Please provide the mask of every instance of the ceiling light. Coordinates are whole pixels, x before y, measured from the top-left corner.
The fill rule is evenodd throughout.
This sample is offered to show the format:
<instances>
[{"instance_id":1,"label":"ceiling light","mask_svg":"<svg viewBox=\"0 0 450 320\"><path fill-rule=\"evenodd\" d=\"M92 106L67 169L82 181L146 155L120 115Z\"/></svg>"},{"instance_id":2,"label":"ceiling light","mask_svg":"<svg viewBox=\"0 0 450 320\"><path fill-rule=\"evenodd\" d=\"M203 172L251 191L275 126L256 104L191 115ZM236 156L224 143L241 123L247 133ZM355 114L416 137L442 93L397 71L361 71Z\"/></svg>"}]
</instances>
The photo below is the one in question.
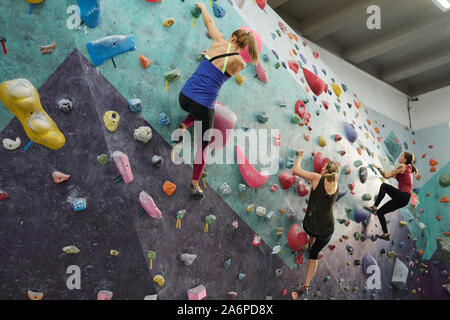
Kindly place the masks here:
<instances>
[{"instance_id":1,"label":"ceiling light","mask_svg":"<svg viewBox=\"0 0 450 320\"><path fill-rule=\"evenodd\" d=\"M450 10L450 0L433 0L433 1L441 10L445 12L449 10Z\"/></svg>"}]
</instances>

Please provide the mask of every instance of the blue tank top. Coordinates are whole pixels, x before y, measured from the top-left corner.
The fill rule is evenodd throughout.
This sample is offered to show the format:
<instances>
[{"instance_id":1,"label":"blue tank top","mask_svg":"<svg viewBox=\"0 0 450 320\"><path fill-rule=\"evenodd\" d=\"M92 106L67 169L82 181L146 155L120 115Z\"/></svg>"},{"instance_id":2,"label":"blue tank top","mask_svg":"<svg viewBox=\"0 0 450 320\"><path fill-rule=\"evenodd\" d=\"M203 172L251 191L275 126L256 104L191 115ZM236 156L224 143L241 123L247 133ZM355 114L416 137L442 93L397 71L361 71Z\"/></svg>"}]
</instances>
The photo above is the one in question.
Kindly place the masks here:
<instances>
[{"instance_id":1,"label":"blue tank top","mask_svg":"<svg viewBox=\"0 0 450 320\"><path fill-rule=\"evenodd\" d=\"M206 58L204 58L194 73L185 84L181 91L186 96L209 109L214 109L216 99L222 86L230 77L223 73Z\"/></svg>"}]
</instances>

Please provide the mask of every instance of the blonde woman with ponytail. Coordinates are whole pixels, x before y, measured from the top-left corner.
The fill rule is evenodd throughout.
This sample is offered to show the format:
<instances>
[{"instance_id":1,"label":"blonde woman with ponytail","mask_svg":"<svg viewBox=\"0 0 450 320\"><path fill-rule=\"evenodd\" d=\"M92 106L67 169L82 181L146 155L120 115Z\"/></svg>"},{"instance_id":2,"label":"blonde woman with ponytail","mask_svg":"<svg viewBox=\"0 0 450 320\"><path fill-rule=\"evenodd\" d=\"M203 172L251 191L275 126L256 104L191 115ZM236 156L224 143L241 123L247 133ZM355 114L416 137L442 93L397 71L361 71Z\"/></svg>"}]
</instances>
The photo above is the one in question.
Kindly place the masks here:
<instances>
[{"instance_id":1,"label":"blonde woman with ponytail","mask_svg":"<svg viewBox=\"0 0 450 320\"><path fill-rule=\"evenodd\" d=\"M384 183L380 186L379 192L376 198L374 205L370 207L365 207L365 209L378 216L382 229L384 233L380 235L376 235L377 238L389 241L390 239L390 235L388 231L385 216L386 214L397 210L408 205L412 194L413 186L413 174L417 174L418 172L417 168L413 165L416 161L415 157L411 152L404 151L399 158L399 165L393 171L386 172L380 167L375 164L372 164L373 167L377 168L383 177L387 179L396 177L398 184L398 189L388 184ZM386 193L392 198L378 209L378 206L381 202L386 194Z\"/></svg>"},{"instance_id":2,"label":"blonde woman with ponytail","mask_svg":"<svg viewBox=\"0 0 450 320\"><path fill-rule=\"evenodd\" d=\"M254 33L241 30L234 31L228 41L216 27L213 19L207 10L204 4L199 2L195 4L201 11L202 17L208 33L213 42L210 48L203 53L204 57L195 72L187 81L180 93L179 98L180 107L189 114L179 127L183 132L197 121L201 122L201 132L195 132L198 141L203 141L199 145L194 161L194 167L192 181L190 186L191 196L197 200L201 200L205 196L199 186L199 181L205 167L206 159L206 154L205 150L209 144L211 139L211 130L207 132L207 130L212 129L214 124L214 109L216 99L222 86L227 80L241 71L246 67L246 64L238 53L243 50L248 46L249 52L252 62L256 64L258 61L258 53ZM179 139L173 142L181 143L183 139L183 134Z\"/></svg>"},{"instance_id":3,"label":"blonde woman with ponytail","mask_svg":"<svg viewBox=\"0 0 450 320\"><path fill-rule=\"evenodd\" d=\"M340 172L340 167L336 162L330 161L325 164L322 168L320 174L303 170L301 166L304 150L300 149L297 153L298 157L293 168L293 173L298 176L311 182L311 191L307 209L303 223L303 228L309 237L308 251L310 252L306 272L306 277L305 281L298 292L300 295L306 292L315 273L318 265L318 257L321 250L329 243L334 231L334 222L333 207L338 195L338 183Z\"/></svg>"}]
</instances>

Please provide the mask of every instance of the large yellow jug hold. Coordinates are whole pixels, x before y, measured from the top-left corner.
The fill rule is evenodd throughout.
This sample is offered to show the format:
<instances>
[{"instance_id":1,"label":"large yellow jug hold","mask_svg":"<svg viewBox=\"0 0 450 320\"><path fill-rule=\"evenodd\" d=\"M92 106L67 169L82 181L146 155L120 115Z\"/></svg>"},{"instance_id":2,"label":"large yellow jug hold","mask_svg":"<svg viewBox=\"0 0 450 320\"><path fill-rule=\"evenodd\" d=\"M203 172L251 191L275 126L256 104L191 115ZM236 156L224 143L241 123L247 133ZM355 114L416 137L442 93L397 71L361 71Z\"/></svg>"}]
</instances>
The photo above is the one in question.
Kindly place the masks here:
<instances>
[{"instance_id":1,"label":"large yellow jug hold","mask_svg":"<svg viewBox=\"0 0 450 320\"><path fill-rule=\"evenodd\" d=\"M65 143L65 138L58 128L55 122L47 114L42 107L38 93L34 86L27 79L14 79L16 80L7 81L0 84L0 101L4 104L6 108L16 116L21 123L29 139L50 149L57 150L63 147Z\"/></svg>"},{"instance_id":2,"label":"large yellow jug hold","mask_svg":"<svg viewBox=\"0 0 450 320\"><path fill-rule=\"evenodd\" d=\"M33 4L39 4L45 1L43 0L24 0L28 3Z\"/></svg>"}]
</instances>

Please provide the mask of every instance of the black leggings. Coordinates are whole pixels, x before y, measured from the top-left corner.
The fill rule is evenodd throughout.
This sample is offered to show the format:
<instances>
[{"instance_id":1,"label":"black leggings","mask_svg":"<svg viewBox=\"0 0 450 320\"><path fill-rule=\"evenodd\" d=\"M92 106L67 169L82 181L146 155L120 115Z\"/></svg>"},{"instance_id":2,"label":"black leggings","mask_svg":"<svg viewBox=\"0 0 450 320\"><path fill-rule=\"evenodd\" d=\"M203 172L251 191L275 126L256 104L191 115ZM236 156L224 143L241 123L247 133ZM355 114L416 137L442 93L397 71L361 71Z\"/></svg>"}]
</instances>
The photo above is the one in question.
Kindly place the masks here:
<instances>
[{"instance_id":1,"label":"black leggings","mask_svg":"<svg viewBox=\"0 0 450 320\"><path fill-rule=\"evenodd\" d=\"M329 242L330 241L333 234L333 232L327 235L319 236L314 235L309 232L303 227L305 231L310 237L314 237L315 239L314 243L312 247L309 255L309 259L317 259L320 252Z\"/></svg>"},{"instance_id":2,"label":"black leggings","mask_svg":"<svg viewBox=\"0 0 450 320\"><path fill-rule=\"evenodd\" d=\"M194 121L201 121L202 129L201 137L199 138L202 143L198 143L199 148L196 152L194 163L194 167L192 179L197 181L200 180L202 174L204 170L206 162L206 156L204 150L209 144L211 140L211 131L209 131L209 135L206 138L205 133L208 129L212 129L214 124L214 118L215 110L207 108L191 99L180 92L179 98L179 102L182 109L190 114L182 121L186 128L188 128L194 125ZM196 131L196 136L199 137L200 133Z\"/></svg>"},{"instance_id":3,"label":"black leggings","mask_svg":"<svg viewBox=\"0 0 450 320\"><path fill-rule=\"evenodd\" d=\"M391 212L404 207L409 203L410 198L410 194L406 192L401 191L398 189L388 184L384 183L380 187L380 189L374 205L378 207L378 206L383 199L386 193L391 197L391 200L385 203L381 208L377 209L377 215L381 224L384 233L388 233L387 224L384 215Z\"/></svg>"}]
</instances>

